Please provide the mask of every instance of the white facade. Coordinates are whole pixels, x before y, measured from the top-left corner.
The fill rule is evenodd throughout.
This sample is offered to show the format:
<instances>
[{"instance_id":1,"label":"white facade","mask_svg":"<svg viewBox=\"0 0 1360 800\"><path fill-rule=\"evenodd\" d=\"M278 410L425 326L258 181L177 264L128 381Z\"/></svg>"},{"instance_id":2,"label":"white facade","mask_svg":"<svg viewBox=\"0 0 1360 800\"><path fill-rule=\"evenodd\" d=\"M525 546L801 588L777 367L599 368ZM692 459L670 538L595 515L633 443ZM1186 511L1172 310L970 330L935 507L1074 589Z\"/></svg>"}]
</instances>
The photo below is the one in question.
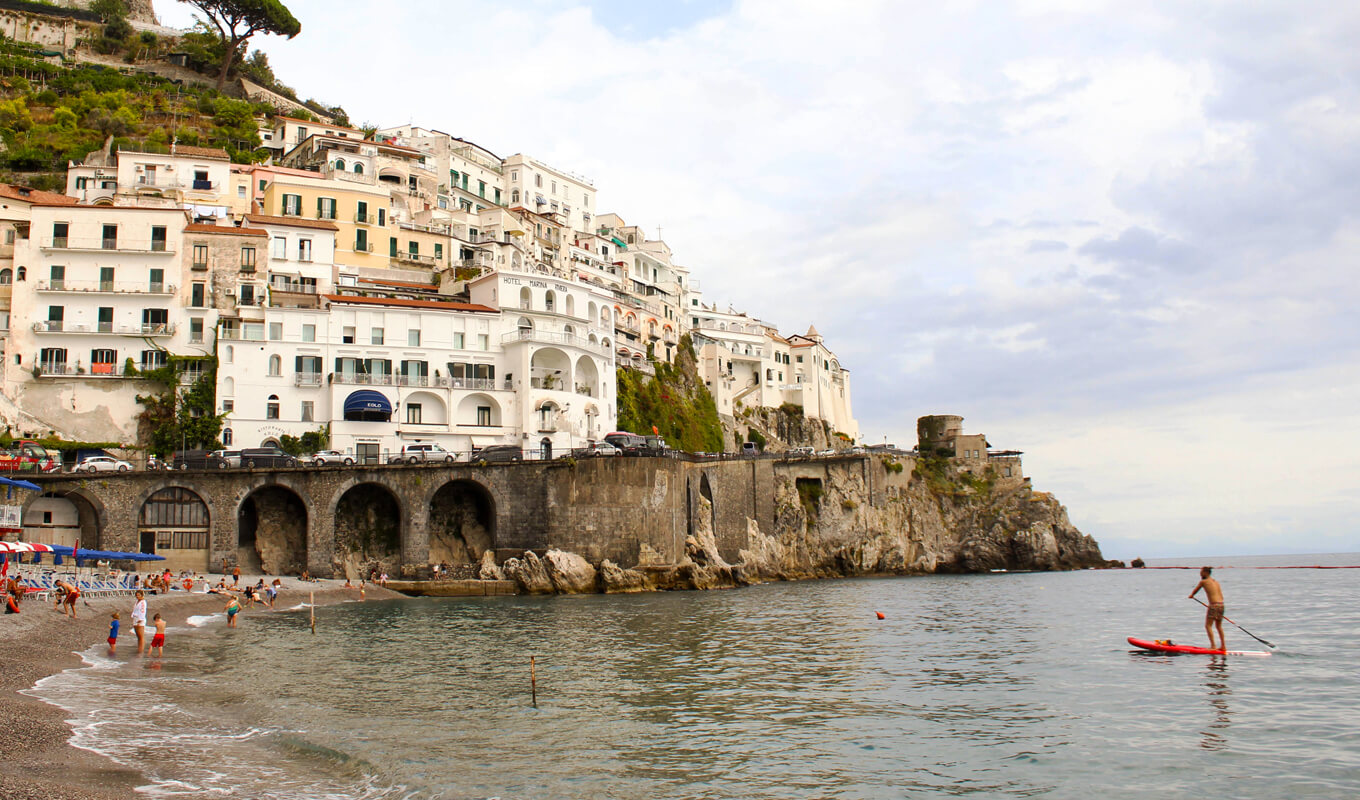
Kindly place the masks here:
<instances>
[{"instance_id":1,"label":"white facade","mask_svg":"<svg viewBox=\"0 0 1360 800\"><path fill-rule=\"evenodd\" d=\"M594 184L588 179L550 166L543 162L521 154L516 154L505 159L503 166L505 182L509 190L509 205L522 206L534 212L545 214L560 214L565 228L570 231L591 231L596 209Z\"/></svg>"}]
</instances>

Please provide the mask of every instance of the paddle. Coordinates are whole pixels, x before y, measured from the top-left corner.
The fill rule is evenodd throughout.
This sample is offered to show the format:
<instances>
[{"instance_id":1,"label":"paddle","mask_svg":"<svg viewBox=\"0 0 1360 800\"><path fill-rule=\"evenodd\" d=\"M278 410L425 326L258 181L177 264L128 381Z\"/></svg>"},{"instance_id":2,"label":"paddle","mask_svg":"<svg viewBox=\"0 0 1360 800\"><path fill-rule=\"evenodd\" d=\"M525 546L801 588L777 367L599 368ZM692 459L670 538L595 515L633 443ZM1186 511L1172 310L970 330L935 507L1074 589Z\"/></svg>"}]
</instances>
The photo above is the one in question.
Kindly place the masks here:
<instances>
[{"instance_id":1,"label":"paddle","mask_svg":"<svg viewBox=\"0 0 1360 800\"><path fill-rule=\"evenodd\" d=\"M1229 618L1224 615L1223 619L1234 625L1243 632L1262 643L1273 649L1277 646L1264 639L1253 634ZM1198 598L1191 598L1202 605L1208 608L1208 605Z\"/></svg>"}]
</instances>

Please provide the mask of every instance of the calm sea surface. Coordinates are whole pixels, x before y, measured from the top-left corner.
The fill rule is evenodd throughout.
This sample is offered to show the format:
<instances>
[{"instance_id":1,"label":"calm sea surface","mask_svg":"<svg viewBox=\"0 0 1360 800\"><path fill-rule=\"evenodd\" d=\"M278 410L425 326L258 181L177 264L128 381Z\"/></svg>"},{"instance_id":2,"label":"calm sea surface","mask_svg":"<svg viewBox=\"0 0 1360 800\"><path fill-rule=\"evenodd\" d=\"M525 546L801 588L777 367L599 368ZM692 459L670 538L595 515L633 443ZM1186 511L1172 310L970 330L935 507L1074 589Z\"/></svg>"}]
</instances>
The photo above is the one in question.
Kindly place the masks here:
<instances>
[{"instance_id":1,"label":"calm sea surface","mask_svg":"<svg viewBox=\"0 0 1360 800\"><path fill-rule=\"evenodd\" d=\"M1105 571L806 582L727 591L617 596L384 601L318 609L316 636L308 633L306 613L247 613L235 631L215 617L171 635L162 662L85 654L92 666L46 679L34 693L71 711L80 744L147 772L152 796L260 798L889 798L947 796L1108 798L1207 795L1229 798L1338 798L1360 796L1360 570L1261 570L1250 564L1360 564L1360 555L1211 559L1225 588L1229 617L1280 647L1271 658L1152 655L1130 651L1127 635L1201 644L1203 609L1186 598L1198 575L1186 570ZM1225 627L1231 648L1267 649L1232 626ZM529 655L537 659L538 708L531 705Z\"/></svg>"}]
</instances>

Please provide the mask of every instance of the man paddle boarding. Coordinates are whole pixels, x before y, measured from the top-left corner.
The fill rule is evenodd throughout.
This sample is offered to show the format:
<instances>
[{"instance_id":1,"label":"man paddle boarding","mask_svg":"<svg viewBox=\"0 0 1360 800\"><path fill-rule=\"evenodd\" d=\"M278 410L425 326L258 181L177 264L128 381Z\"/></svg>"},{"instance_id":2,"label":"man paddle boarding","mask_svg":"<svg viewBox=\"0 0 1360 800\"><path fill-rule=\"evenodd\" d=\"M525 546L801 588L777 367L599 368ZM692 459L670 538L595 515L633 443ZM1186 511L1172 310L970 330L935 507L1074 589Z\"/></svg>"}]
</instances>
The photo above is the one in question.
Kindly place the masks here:
<instances>
[{"instance_id":1,"label":"man paddle boarding","mask_svg":"<svg viewBox=\"0 0 1360 800\"><path fill-rule=\"evenodd\" d=\"M1205 623L1205 628L1209 638L1209 649L1227 650L1223 630L1223 623L1225 606L1222 590L1218 581L1211 577L1212 567L1206 566L1200 570L1201 579L1189 596L1192 599L1196 599L1196 594L1203 588L1208 602ZM1218 633L1218 646L1215 645L1214 634L1215 626Z\"/></svg>"}]
</instances>

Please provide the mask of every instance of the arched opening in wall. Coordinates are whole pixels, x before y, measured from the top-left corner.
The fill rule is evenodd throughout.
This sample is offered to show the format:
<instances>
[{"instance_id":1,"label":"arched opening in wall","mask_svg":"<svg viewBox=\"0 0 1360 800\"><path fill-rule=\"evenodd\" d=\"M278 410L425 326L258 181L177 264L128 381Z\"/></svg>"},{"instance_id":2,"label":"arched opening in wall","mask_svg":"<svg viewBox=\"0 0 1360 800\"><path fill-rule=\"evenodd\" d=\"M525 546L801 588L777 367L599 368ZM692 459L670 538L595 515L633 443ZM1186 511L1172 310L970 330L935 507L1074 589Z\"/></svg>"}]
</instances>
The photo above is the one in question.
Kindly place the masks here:
<instances>
[{"instance_id":1,"label":"arched opening in wall","mask_svg":"<svg viewBox=\"0 0 1360 800\"><path fill-rule=\"evenodd\" d=\"M531 388L564 391L570 391L572 384L572 370L570 357L560 349L545 347L535 351L531 357Z\"/></svg>"},{"instance_id":2,"label":"arched opening in wall","mask_svg":"<svg viewBox=\"0 0 1360 800\"><path fill-rule=\"evenodd\" d=\"M201 497L191 490L183 487L168 487L151 494L142 505L139 516L138 535L140 552L161 555L166 558L162 565L172 571L187 569L206 572L209 568L211 546L209 510Z\"/></svg>"},{"instance_id":3,"label":"arched opening in wall","mask_svg":"<svg viewBox=\"0 0 1360 800\"><path fill-rule=\"evenodd\" d=\"M430 563L435 564L446 563L453 567L478 564L485 552L495 549L495 506L493 498L483 486L471 480L457 480L446 484L437 491L431 501L429 523Z\"/></svg>"},{"instance_id":4,"label":"arched opening in wall","mask_svg":"<svg viewBox=\"0 0 1360 800\"><path fill-rule=\"evenodd\" d=\"M575 304L574 297L569 294L564 298L565 315L575 317Z\"/></svg>"},{"instance_id":5,"label":"arched opening in wall","mask_svg":"<svg viewBox=\"0 0 1360 800\"><path fill-rule=\"evenodd\" d=\"M526 338L531 336L534 328L532 320L526 317L520 317L517 322L517 331L522 338Z\"/></svg>"},{"instance_id":6,"label":"arched opening in wall","mask_svg":"<svg viewBox=\"0 0 1360 800\"><path fill-rule=\"evenodd\" d=\"M707 516L699 519L706 524L710 533L716 538L716 505L707 473L704 473L700 480L700 497L708 503Z\"/></svg>"},{"instance_id":7,"label":"arched opening in wall","mask_svg":"<svg viewBox=\"0 0 1360 800\"><path fill-rule=\"evenodd\" d=\"M523 287L520 292L519 301L519 307L523 310L529 310L532 306L532 290L528 287Z\"/></svg>"},{"instance_id":8,"label":"arched opening in wall","mask_svg":"<svg viewBox=\"0 0 1360 800\"><path fill-rule=\"evenodd\" d=\"M247 495L238 509L237 562L245 572L275 575L297 575L307 569L307 541L308 515L305 504L295 492L285 487L275 485L259 488Z\"/></svg>"},{"instance_id":9,"label":"arched opening in wall","mask_svg":"<svg viewBox=\"0 0 1360 800\"><path fill-rule=\"evenodd\" d=\"M548 312L556 312L556 295L553 290L549 290L545 293L544 302L544 309Z\"/></svg>"},{"instance_id":10,"label":"arched opening in wall","mask_svg":"<svg viewBox=\"0 0 1360 800\"><path fill-rule=\"evenodd\" d=\"M69 546L78 544L82 549L101 549L99 513L91 502L78 494L63 492L48 492L34 499L22 513L22 541Z\"/></svg>"},{"instance_id":11,"label":"arched opening in wall","mask_svg":"<svg viewBox=\"0 0 1360 800\"><path fill-rule=\"evenodd\" d=\"M334 514L335 522L335 545L334 568L336 573L354 579L367 576L374 570L398 573L401 557L402 517L399 501L390 490L378 484L362 483L347 490L338 501Z\"/></svg>"},{"instance_id":12,"label":"arched opening in wall","mask_svg":"<svg viewBox=\"0 0 1360 800\"><path fill-rule=\"evenodd\" d=\"M600 397L600 372L593 358L589 356L582 356L577 361L575 373L575 392L589 397Z\"/></svg>"},{"instance_id":13,"label":"arched opening in wall","mask_svg":"<svg viewBox=\"0 0 1360 800\"><path fill-rule=\"evenodd\" d=\"M540 441L539 452L539 456L543 461L550 461L553 457L553 453L552 442L550 438L545 437Z\"/></svg>"}]
</instances>

